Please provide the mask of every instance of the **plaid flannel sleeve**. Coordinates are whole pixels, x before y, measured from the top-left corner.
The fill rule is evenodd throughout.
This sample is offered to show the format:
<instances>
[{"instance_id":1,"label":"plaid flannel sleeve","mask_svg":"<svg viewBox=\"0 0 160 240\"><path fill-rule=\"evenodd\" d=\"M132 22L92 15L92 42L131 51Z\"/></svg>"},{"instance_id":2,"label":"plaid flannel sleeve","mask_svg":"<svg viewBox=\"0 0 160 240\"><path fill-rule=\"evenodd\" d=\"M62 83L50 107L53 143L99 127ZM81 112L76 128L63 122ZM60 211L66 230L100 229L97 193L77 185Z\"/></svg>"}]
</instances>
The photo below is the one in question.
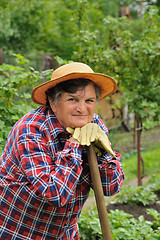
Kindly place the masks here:
<instances>
[{"instance_id":1,"label":"plaid flannel sleeve","mask_svg":"<svg viewBox=\"0 0 160 240\"><path fill-rule=\"evenodd\" d=\"M80 176L82 171L82 156L82 149L80 145L76 143L72 143L67 140L65 146L63 150L57 152L53 155L48 147L47 143L33 136L26 136L22 135L20 139L18 145L18 150L22 168L25 175L35 191L41 196L47 198L50 203L55 206L62 206L66 204L71 198L74 192Z\"/></svg>"},{"instance_id":2,"label":"plaid flannel sleeve","mask_svg":"<svg viewBox=\"0 0 160 240\"><path fill-rule=\"evenodd\" d=\"M111 196L119 192L120 189L124 180L124 175L121 162L120 163L121 156L120 154L114 151L116 157L114 158L108 153L105 150L102 155L98 157L97 156L98 161L98 165L99 167L102 184L105 197L106 196ZM102 129L106 134L108 137L109 133L108 130L103 122L99 116L98 117L96 120L97 123Z\"/></svg>"},{"instance_id":3,"label":"plaid flannel sleeve","mask_svg":"<svg viewBox=\"0 0 160 240\"><path fill-rule=\"evenodd\" d=\"M110 196L114 195L119 192L120 189L124 180L124 175L121 163L120 162L120 154L115 152L116 158L114 159L107 153L105 153L99 157L98 158L98 162L100 173L102 184L103 189L105 197L106 196Z\"/></svg>"}]
</instances>

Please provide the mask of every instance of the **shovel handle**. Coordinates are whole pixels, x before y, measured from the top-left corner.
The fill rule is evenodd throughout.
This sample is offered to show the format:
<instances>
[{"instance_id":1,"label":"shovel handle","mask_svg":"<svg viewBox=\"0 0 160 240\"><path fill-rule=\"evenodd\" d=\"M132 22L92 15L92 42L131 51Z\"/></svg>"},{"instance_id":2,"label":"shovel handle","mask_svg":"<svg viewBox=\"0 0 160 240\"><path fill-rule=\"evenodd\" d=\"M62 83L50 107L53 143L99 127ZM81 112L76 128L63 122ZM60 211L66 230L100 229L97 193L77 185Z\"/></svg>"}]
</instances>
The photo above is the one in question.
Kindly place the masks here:
<instances>
[{"instance_id":1,"label":"shovel handle","mask_svg":"<svg viewBox=\"0 0 160 240\"><path fill-rule=\"evenodd\" d=\"M95 195L96 203L99 216L102 233L103 240L112 240L111 232L109 222L107 210L105 202L103 190L100 176L97 159L96 154L94 150L93 144L90 144L92 145L86 147L88 160L90 171L93 188Z\"/></svg>"}]
</instances>

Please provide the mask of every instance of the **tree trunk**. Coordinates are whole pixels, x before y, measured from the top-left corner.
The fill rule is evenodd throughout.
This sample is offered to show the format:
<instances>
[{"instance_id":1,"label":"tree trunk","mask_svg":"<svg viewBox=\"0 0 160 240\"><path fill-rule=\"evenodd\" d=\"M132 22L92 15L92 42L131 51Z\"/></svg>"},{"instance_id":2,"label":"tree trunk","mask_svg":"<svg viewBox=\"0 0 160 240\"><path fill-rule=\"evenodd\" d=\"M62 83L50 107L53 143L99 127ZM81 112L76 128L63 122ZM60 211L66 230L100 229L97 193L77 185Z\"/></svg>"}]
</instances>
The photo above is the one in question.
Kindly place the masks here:
<instances>
[{"instance_id":1,"label":"tree trunk","mask_svg":"<svg viewBox=\"0 0 160 240\"><path fill-rule=\"evenodd\" d=\"M140 150L141 151L140 147L141 141L141 132L142 128L140 124L140 120L141 119L137 118L137 130L136 128L137 132L137 149L138 165L138 186L141 186L142 184L141 169L141 154Z\"/></svg>"},{"instance_id":2,"label":"tree trunk","mask_svg":"<svg viewBox=\"0 0 160 240\"><path fill-rule=\"evenodd\" d=\"M136 148L136 127L137 123L135 115L134 118L134 122L133 135L133 147L135 151Z\"/></svg>"}]
</instances>

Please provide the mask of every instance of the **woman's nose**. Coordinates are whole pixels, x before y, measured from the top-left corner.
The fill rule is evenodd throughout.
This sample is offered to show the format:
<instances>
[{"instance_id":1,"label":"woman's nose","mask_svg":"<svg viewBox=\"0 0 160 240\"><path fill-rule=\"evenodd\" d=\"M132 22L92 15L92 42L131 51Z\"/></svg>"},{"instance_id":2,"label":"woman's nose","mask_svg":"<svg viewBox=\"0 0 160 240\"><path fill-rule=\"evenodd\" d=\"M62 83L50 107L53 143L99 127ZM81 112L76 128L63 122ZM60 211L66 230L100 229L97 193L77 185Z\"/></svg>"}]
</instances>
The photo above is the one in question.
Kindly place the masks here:
<instances>
[{"instance_id":1,"label":"woman's nose","mask_svg":"<svg viewBox=\"0 0 160 240\"><path fill-rule=\"evenodd\" d=\"M81 101L77 103L77 108L76 108L78 112L83 113L87 112L86 111L86 106L85 102L81 102Z\"/></svg>"}]
</instances>

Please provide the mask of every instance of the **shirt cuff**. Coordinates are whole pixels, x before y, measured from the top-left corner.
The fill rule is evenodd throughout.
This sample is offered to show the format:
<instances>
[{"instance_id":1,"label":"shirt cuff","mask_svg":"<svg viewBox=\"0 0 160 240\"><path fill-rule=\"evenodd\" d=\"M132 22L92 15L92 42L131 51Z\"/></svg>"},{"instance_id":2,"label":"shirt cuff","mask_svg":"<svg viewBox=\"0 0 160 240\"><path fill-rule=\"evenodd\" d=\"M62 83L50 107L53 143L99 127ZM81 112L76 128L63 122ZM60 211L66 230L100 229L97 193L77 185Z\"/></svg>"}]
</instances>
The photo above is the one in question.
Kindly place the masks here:
<instances>
[{"instance_id":1,"label":"shirt cuff","mask_svg":"<svg viewBox=\"0 0 160 240\"><path fill-rule=\"evenodd\" d=\"M79 143L74 143L69 140L67 140L65 144L65 147L63 148L74 148L82 150L83 148L81 144Z\"/></svg>"},{"instance_id":2,"label":"shirt cuff","mask_svg":"<svg viewBox=\"0 0 160 240\"><path fill-rule=\"evenodd\" d=\"M82 152L83 148L81 144L79 143L74 143L69 140L66 141L66 142L63 150L69 155L71 156L73 163L76 159L77 160L81 163L80 164L83 162L82 157Z\"/></svg>"}]
</instances>

